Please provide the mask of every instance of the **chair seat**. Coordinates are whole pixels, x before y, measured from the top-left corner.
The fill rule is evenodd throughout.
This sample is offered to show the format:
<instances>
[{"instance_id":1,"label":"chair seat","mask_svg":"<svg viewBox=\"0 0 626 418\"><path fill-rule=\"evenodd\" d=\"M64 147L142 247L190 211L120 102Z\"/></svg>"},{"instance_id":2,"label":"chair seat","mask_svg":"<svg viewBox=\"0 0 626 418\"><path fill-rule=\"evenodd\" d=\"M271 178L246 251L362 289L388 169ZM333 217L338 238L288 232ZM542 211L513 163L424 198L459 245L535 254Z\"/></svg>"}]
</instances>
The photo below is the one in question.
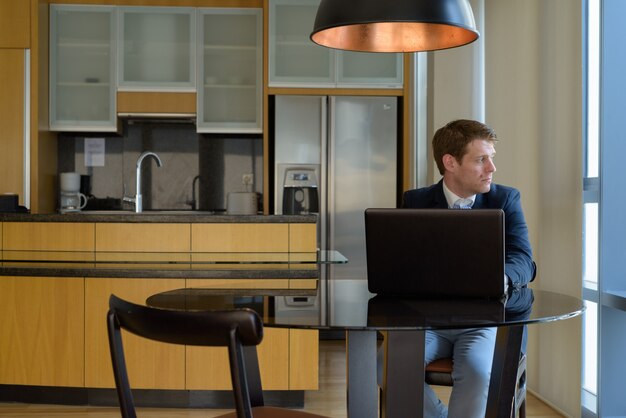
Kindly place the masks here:
<instances>
[{"instance_id":1,"label":"chair seat","mask_svg":"<svg viewBox=\"0 0 626 418\"><path fill-rule=\"evenodd\" d=\"M451 358L442 358L433 361L426 366L426 372L440 372L451 373L453 366L453 362Z\"/></svg>"},{"instance_id":2,"label":"chair seat","mask_svg":"<svg viewBox=\"0 0 626 418\"><path fill-rule=\"evenodd\" d=\"M442 358L429 363L425 368L425 382L430 385L443 386L453 386L452 372L453 366L453 362L452 358ZM522 355L518 366L517 383L514 398L514 412L516 417L522 418L526 418L525 400L526 402L526 355Z\"/></svg>"},{"instance_id":3,"label":"chair seat","mask_svg":"<svg viewBox=\"0 0 626 418\"><path fill-rule=\"evenodd\" d=\"M425 371L425 381L427 384L439 386L453 386L453 381L452 376L453 362L451 358L442 358L433 361L426 366Z\"/></svg>"},{"instance_id":4,"label":"chair seat","mask_svg":"<svg viewBox=\"0 0 626 418\"><path fill-rule=\"evenodd\" d=\"M324 416L296 410L281 408L272 407L266 406L261 407L253 407L252 409L254 418L329 418ZM237 418L236 412L232 412L227 414L219 416L215 418Z\"/></svg>"}]
</instances>

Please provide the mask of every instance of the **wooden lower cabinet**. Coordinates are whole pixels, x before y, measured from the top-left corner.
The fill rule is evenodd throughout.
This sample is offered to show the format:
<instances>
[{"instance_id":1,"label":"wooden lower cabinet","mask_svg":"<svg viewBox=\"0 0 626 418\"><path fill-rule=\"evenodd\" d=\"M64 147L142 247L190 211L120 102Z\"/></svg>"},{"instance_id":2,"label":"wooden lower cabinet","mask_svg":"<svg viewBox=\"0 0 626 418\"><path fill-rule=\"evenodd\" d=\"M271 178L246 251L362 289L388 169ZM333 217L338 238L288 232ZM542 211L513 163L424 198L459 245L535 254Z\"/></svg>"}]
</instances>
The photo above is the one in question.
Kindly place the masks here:
<instances>
[{"instance_id":1,"label":"wooden lower cabinet","mask_svg":"<svg viewBox=\"0 0 626 418\"><path fill-rule=\"evenodd\" d=\"M319 332L316 330L303 330L289 329L290 338L289 355L290 363L289 376L290 390L319 390Z\"/></svg>"},{"instance_id":2,"label":"wooden lower cabinet","mask_svg":"<svg viewBox=\"0 0 626 418\"><path fill-rule=\"evenodd\" d=\"M94 223L86 223L47 222L3 222L3 230L2 241L4 250L27 251L60 251L75 252L94 251Z\"/></svg>"},{"instance_id":3,"label":"wooden lower cabinet","mask_svg":"<svg viewBox=\"0 0 626 418\"><path fill-rule=\"evenodd\" d=\"M197 252L209 252L226 253L230 252L271 253L287 253L289 249L289 224L283 223L214 223L210 224L191 224L191 250Z\"/></svg>"},{"instance_id":4,"label":"wooden lower cabinet","mask_svg":"<svg viewBox=\"0 0 626 418\"><path fill-rule=\"evenodd\" d=\"M0 278L0 384L44 386L106 388L114 388L106 325L109 297L112 293L136 303L144 303L149 296L157 293L185 287L185 279L94 278L18 277L4 276ZM123 336L130 382L133 389L230 390L231 386L226 348L186 347L149 341L124 332ZM258 348L262 382L265 390L318 390L318 331L266 327L263 341ZM188 282L195 285L207 284L208 279Z\"/></svg>"},{"instance_id":5,"label":"wooden lower cabinet","mask_svg":"<svg viewBox=\"0 0 626 418\"><path fill-rule=\"evenodd\" d=\"M0 384L18 385L114 388L106 325L109 297L112 293L136 303L144 303L149 296L157 293L185 287L185 279L93 278L17 277L5 276L0 278ZM149 341L124 332L123 336L130 382L133 388L144 389L229 390L231 386L227 354L225 348L186 347ZM258 348L262 382L265 390L318 390L318 331L266 327L263 341ZM189 286L208 285L208 280L187 280ZM221 286L234 285L220 281Z\"/></svg>"},{"instance_id":6,"label":"wooden lower cabinet","mask_svg":"<svg viewBox=\"0 0 626 418\"><path fill-rule=\"evenodd\" d=\"M264 327L264 339L257 349L258 353L262 384L265 390L317 390L319 382L319 352L318 331ZM202 389L227 390L231 389L227 352L225 348L187 347L187 389ZM187 279L186 288L208 288L224 290L242 288L284 289L290 285L291 280L281 279ZM315 280L309 279L302 281L306 288L315 284Z\"/></svg>"},{"instance_id":7,"label":"wooden lower cabinet","mask_svg":"<svg viewBox=\"0 0 626 418\"><path fill-rule=\"evenodd\" d=\"M150 389L224 390L231 390L227 352L225 348L189 347L152 342L124 332L123 337L130 383L133 388ZM209 287L210 279L164 279L86 278L85 283L85 386L95 388L114 388L105 319L108 308L108 297L112 293L136 303L144 303L149 296L157 293L185 287ZM265 390L314 390L318 388L318 331L292 330L266 327L263 341L258 348L262 382ZM219 280L220 287L235 288L235 280Z\"/></svg>"},{"instance_id":8,"label":"wooden lower cabinet","mask_svg":"<svg viewBox=\"0 0 626 418\"><path fill-rule=\"evenodd\" d=\"M100 253L109 251L118 252L190 252L190 225L182 223L95 223L95 250Z\"/></svg>"},{"instance_id":9,"label":"wooden lower cabinet","mask_svg":"<svg viewBox=\"0 0 626 418\"><path fill-rule=\"evenodd\" d=\"M111 293L135 303L145 304L146 299L153 294L184 287L184 279L164 279L86 278L85 286L85 386L93 388L115 388L113 377L106 325L106 318L109 297ZM139 389L185 389L185 346L166 344L150 341L124 332L123 337L126 361L131 387Z\"/></svg>"},{"instance_id":10,"label":"wooden lower cabinet","mask_svg":"<svg viewBox=\"0 0 626 418\"><path fill-rule=\"evenodd\" d=\"M0 384L17 385L83 387L84 383L84 280L80 278L42 277L23 277L1 276L0 281Z\"/></svg>"},{"instance_id":11,"label":"wooden lower cabinet","mask_svg":"<svg viewBox=\"0 0 626 418\"><path fill-rule=\"evenodd\" d=\"M317 224L289 224L289 250L293 252L307 252L316 253L317 249Z\"/></svg>"},{"instance_id":12,"label":"wooden lower cabinet","mask_svg":"<svg viewBox=\"0 0 626 418\"><path fill-rule=\"evenodd\" d=\"M209 287L221 289L253 288L276 289L316 289L316 279L233 279L24 277L0 276L0 384L19 385L101 388L114 388L106 325L109 297L112 293L131 301L142 304L153 294L186 287ZM265 253L273 257L275 252L315 252L315 225L257 224L148 224L45 222L0 222L0 249L5 255L11 252L36 252L47 251L49 259L66 256L70 252L96 257L113 256L106 251L148 251L177 252L186 257L194 251L205 252ZM130 382L133 389L228 390L231 388L226 348L187 347L148 341L125 332L123 336ZM318 386L318 331L266 327L264 338L258 349L263 387L268 390L316 390Z\"/></svg>"},{"instance_id":13,"label":"wooden lower cabinet","mask_svg":"<svg viewBox=\"0 0 626 418\"><path fill-rule=\"evenodd\" d=\"M318 332L310 330L293 330L281 328L266 328L264 330L264 338L258 349L261 377L264 390L318 390L319 361ZM187 347L187 371L186 388L190 390L228 390L232 389L228 361L227 350L223 348Z\"/></svg>"},{"instance_id":14,"label":"wooden lower cabinet","mask_svg":"<svg viewBox=\"0 0 626 418\"><path fill-rule=\"evenodd\" d=\"M187 347L187 390L228 390L232 389L227 352L226 348ZM289 390L289 330L265 328L263 341L258 347L258 352L262 383L265 390Z\"/></svg>"}]
</instances>

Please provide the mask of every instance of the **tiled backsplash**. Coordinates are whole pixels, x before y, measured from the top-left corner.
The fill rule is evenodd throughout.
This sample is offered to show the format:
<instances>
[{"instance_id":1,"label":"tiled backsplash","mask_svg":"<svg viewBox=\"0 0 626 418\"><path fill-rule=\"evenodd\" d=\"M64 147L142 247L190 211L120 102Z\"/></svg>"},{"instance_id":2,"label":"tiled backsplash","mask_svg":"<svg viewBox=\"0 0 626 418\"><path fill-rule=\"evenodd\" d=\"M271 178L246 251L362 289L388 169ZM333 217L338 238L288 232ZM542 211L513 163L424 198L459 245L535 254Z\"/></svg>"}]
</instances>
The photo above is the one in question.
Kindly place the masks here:
<instances>
[{"instance_id":1,"label":"tiled backsplash","mask_svg":"<svg viewBox=\"0 0 626 418\"><path fill-rule=\"evenodd\" d=\"M153 159L144 160L142 172L142 191L145 209L190 209L192 205L192 185L195 177L200 176L196 186L196 208L203 210L225 210L228 192L251 191L261 192L263 170L262 143L261 136L198 134L193 123L174 120L124 120L122 135L98 136L105 139L104 166L85 166L85 135L69 133L61 134L59 138L59 172L74 171L91 176L91 195L100 198L110 198L135 197L136 160L143 151L152 151L159 155L164 166L158 167ZM254 182L247 189L242 180L243 174L253 174Z\"/></svg>"}]
</instances>

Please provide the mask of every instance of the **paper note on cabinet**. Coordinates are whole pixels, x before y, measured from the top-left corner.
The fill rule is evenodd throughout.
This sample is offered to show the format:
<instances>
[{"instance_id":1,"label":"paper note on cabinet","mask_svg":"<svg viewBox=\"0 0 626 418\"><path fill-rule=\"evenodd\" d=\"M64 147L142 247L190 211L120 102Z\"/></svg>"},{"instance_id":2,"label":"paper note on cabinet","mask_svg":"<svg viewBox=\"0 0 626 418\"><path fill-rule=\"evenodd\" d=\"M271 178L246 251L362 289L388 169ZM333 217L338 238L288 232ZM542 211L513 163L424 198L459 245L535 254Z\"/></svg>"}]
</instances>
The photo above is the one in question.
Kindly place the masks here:
<instances>
[{"instance_id":1,"label":"paper note on cabinet","mask_svg":"<svg viewBox=\"0 0 626 418\"><path fill-rule=\"evenodd\" d=\"M84 162L86 167L91 166L96 166L103 167L105 164L105 138L85 138L84 145Z\"/></svg>"}]
</instances>

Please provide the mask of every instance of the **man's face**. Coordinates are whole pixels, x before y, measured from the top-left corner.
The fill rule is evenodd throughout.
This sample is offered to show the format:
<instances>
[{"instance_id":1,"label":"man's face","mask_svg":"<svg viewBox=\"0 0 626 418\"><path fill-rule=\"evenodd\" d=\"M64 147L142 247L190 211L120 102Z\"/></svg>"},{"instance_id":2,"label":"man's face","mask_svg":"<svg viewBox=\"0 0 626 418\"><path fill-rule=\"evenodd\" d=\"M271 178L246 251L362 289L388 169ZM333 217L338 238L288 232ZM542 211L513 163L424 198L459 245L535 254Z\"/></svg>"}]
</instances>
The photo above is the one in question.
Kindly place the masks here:
<instances>
[{"instance_id":1,"label":"man's face","mask_svg":"<svg viewBox=\"0 0 626 418\"><path fill-rule=\"evenodd\" d=\"M487 140L477 139L470 142L467 146L467 152L462 158L460 162L450 155L444 156L447 171L446 184L454 193L463 198L476 194L489 192L493 174L496 170L493 160L495 153L495 149L493 143Z\"/></svg>"}]
</instances>

